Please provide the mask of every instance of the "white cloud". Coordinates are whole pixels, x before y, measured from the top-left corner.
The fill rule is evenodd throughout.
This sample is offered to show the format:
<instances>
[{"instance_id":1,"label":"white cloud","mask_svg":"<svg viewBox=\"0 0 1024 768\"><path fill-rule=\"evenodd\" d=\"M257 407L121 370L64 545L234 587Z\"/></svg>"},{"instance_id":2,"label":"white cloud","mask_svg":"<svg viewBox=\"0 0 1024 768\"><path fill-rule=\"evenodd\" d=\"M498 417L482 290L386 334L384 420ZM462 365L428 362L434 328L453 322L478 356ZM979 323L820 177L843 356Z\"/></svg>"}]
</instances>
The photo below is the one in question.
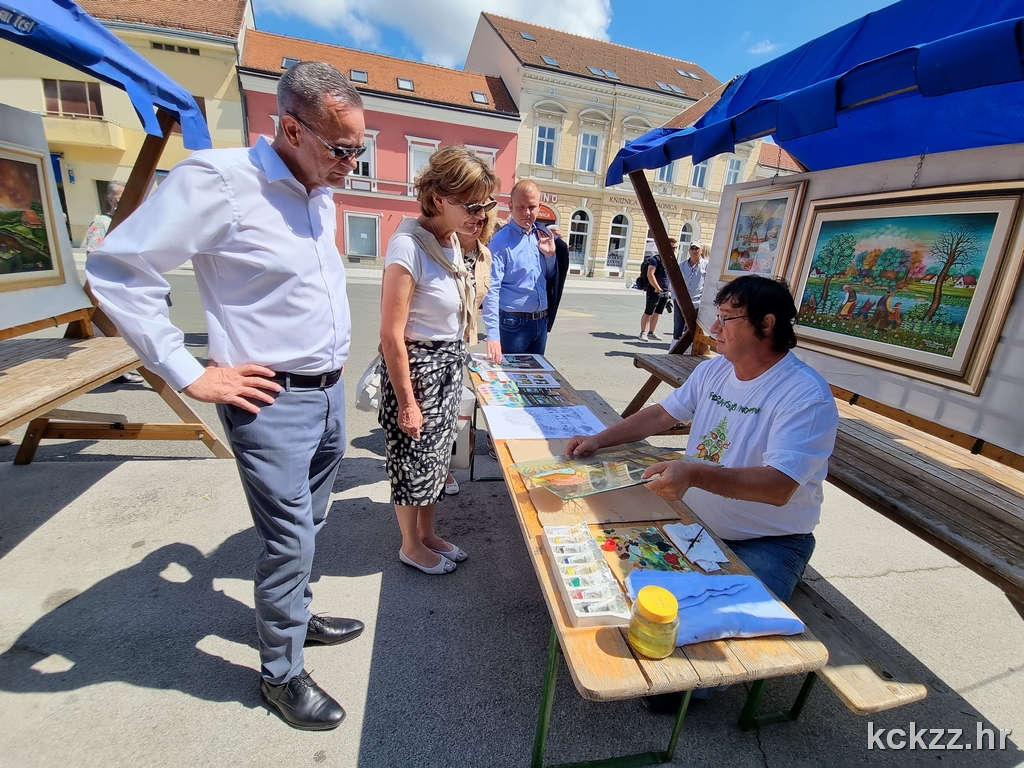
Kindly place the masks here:
<instances>
[{"instance_id":1,"label":"white cloud","mask_svg":"<svg viewBox=\"0 0 1024 768\"><path fill-rule=\"evenodd\" d=\"M607 41L612 12L610 0L562 0L553 4L548 0L507 0L501 3L490 0L378 0L370 4L352 0L255 0L255 10L261 14L272 14L279 17L295 17L328 30L344 30L351 36L357 46L372 50L381 50L384 29L389 27L400 31L418 47L422 60L454 67L462 62L467 54L481 11L542 25L563 31Z\"/></svg>"},{"instance_id":2,"label":"white cloud","mask_svg":"<svg viewBox=\"0 0 1024 768\"><path fill-rule=\"evenodd\" d=\"M777 48L777 44L773 43L770 40L766 39L757 43L748 50L748 53L755 55L760 55L769 53Z\"/></svg>"}]
</instances>

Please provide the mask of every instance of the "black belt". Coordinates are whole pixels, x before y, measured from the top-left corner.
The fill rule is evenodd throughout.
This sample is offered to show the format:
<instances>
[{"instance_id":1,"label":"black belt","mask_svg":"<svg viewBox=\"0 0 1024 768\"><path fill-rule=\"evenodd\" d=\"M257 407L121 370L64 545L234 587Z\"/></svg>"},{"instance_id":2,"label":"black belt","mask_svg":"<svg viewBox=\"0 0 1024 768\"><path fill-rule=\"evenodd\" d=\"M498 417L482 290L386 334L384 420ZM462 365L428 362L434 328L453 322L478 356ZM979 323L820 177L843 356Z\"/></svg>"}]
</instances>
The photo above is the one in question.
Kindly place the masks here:
<instances>
[{"instance_id":1,"label":"black belt","mask_svg":"<svg viewBox=\"0 0 1024 768\"><path fill-rule=\"evenodd\" d=\"M336 370L321 374L311 375L282 372L275 373L273 380L284 384L286 388L309 389L323 389L331 387L337 383L342 374L342 370Z\"/></svg>"},{"instance_id":2,"label":"black belt","mask_svg":"<svg viewBox=\"0 0 1024 768\"><path fill-rule=\"evenodd\" d=\"M512 316L533 320L539 320L547 317L547 310L543 310L538 312L517 312L502 310L500 310L501 313Z\"/></svg>"}]
</instances>

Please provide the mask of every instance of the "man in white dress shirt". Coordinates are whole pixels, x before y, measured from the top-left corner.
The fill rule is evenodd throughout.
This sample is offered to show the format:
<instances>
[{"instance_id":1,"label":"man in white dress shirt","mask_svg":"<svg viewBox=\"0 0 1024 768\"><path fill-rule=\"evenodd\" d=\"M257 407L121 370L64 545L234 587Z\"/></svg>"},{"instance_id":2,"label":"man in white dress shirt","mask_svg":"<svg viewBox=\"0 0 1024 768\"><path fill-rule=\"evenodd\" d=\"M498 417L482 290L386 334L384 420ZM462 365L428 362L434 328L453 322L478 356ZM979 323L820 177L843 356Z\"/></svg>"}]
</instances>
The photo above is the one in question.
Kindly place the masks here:
<instances>
[{"instance_id":1,"label":"man in white dress shirt","mask_svg":"<svg viewBox=\"0 0 1024 768\"><path fill-rule=\"evenodd\" d=\"M316 534L325 521L330 494L345 446L343 367L348 354L351 327L344 266L336 245L336 213L332 193L362 154L364 123L361 96L337 69L318 61L294 65L280 80L278 90L279 129L272 143L261 137L253 148L202 150L178 165L154 194L89 256L87 272L93 295L146 365L193 399L215 403L232 446L254 523L264 546L255 567L255 599L264 701L294 728L324 731L340 724L345 712L304 670L303 645L338 643L358 636L364 626L358 620L311 615L309 582ZM171 324L165 297L170 288L162 274L192 259L207 321L209 365L205 368L185 349L183 333Z\"/></svg>"}]
</instances>

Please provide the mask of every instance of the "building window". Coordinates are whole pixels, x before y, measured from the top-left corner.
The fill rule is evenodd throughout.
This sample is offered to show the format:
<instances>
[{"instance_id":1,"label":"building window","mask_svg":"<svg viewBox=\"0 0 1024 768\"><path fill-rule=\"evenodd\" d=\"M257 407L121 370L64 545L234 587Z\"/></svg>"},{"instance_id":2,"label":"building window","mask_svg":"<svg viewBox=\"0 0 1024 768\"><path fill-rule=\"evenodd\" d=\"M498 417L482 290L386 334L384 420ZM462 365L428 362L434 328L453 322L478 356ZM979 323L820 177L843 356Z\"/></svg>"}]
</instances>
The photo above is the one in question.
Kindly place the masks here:
<instances>
[{"instance_id":1,"label":"building window","mask_svg":"<svg viewBox=\"0 0 1024 768\"><path fill-rule=\"evenodd\" d=\"M99 119L103 117L103 109L99 82L90 82L43 79L43 85L47 114L54 115Z\"/></svg>"},{"instance_id":2,"label":"building window","mask_svg":"<svg viewBox=\"0 0 1024 768\"><path fill-rule=\"evenodd\" d=\"M694 233L692 224L688 222L682 225L678 241L680 248L680 253L682 253L684 248L691 242L694 240Z\"/></svg>"},{"instance_id":3,"label":"building window","mask_svg":"<svg viewBox=\"0 0 1024 768\"><path fill-rule=\"evenodd\" d=\"M591 133L582 133L580 141L580 151L578 169L588 173L594 173L595 169L599 139L599 135Z\"/></svg>"},{"instance_id":4,"label":"building window","mask_svg":"<svg viewBox=\"0 0 1024 768\"><path fill-rule=\"evenodd\" d=\"M300 59L293 57L283 57L282 61L281 68L286 70L301 62Z\"/></svg>"},{"instance_id":5,"label":"building window","mask_svg":"<svg viewBox=\"0 0 1024 768\"><path fill-rule=\"evenodd\" d=\"M346 247L346 255L370 258L379 258L379 217L375 215L354 213L346 210L345 215Z\"/></svg>"},{"instance_id":6,"label":"building window","mask_svg":"<svg viewBox=\"0 0 1024 768\"><path fill-rule=\"evenodd\" d=\"M676 162L673 161L668 164L659 168L657 172L657 182L672 184L675 183L676 173Z\"/></svg>"},{"instance_id":7,"label":"building window","mask_svg":"<svg viewBox=\"0 0 1024 768\"><path fill-rule=\"evenodd\" d=\"M542 61L550 66L559 67L558 63L556 59L550 56L546 55L541 55Z\"/></svg>"},{"instance_id":8,"label":"building window","mask_svg":"<svg viewBox=\"0 0 1024 768\"><path fill-rule=\"evenodd\" d=\"M588 70L593 74L599 76L604 76L604 71L600 68L592 66L587 66Z\"/></svg>"},{"instance_id":9,"label":"building window","mask_svg":"<svg viewBox=\"0 0 1024 768\"><path fill-rule=\"evenodd\" d=\"M669 84L669 86L673 92L681 95L685 95L684 90L679 86L673 83L674 84Z\"/></svg>"},{"instance_id":10,"label":"building window","mask_svg":"<svg viewBox=\"0 0 1024 768\"><path fill-rule=\"evenodd\" d=\"M415 189L415 180L420 171L428 165L431 155L438 149L439 141L406 136L408 144L408 162L409 180L408 194L413 196Z\"/></svg>"},{"instance_id":11,"label":"building window","mask_svg":"<svg viewBox=\"0 0 1024 768\"><path fill-rule=\"evenodd\" d=\"M412 79L404 78L397 78L397 85L398 89L408 91L414 91L414 82Z\"/></svg>"},{"instance_id":12,"label":"building window","mask_svg":"<svg viewBox=\"0 0 1024 768\"><path fill-rule=\"evenodd\" d=\"M377 192L377 187L375 161L375 148L377 131L364 133L364 144L366 151L357 161L355 167L346 178L346 189Z\"/></svg>"},{"instance_id":13,"label":"building window","mask_svg":"<svg viewBox=\"0 0 1024 768\"><path fill-rule=\"evenodd\" d=\"M556 134L556 128L552 126L542 126L538 126L535 162L537 165L554 166L554 154Z\"/></svg>"},{"instance_id":14,"label":"building window","mask_svg":"<svg viewBox=\"0 0 1024 768\"><path fill-rule=\"evenodd\" d=\"M706 160L696 165L694 165L691 180L691 186L698 188L705 189L707 185L709 162L710 161Z\"/></svg>"},{"instance_id":15,"label":"building window","mask_svg":"<svg viewBox=\"0 0 1024 768\"><path fill-rule=\"evenodd\" d=\"M531 33L523 31L519 31L521 36L524 40L535 41L535 37Z\"/></svg>"},{"instance_id":16,"label":"building window","mask_svg":"<svg viewBox=\"0 0 1024 768\"><path fill-rule=\"evenodd\" d=\"M498 150L494 148L465 144L466 148L470 150L486 163L489 168L494 170L496 162L496 158Z\"/></svg>"},{"instance_id":17,"label":"building window","mask_svg":"<svg viewBox=\"0 0 1024 768\"><path fill-rule=\"evenodd\" d=\"M672 92L670 87L666 83L659 81L655 81L657 86L662 90L668 92Z\"/></svg>"},{"instance_id":18,"label":"building window","mask_svg":"<svg viewBox=\"0 0 1024 768\"><path fill-rule=\"evenodd\" d=\"M571 216L570 223L570 232L568 244L570 263L580 269L585 266L588 249L590 230L590 216L585 210L575 210Z\"/></svg>"},{"instance_id":19,"label":"building window","mask_svg":"<svg viewBox=\"0 0 1024 768\"><path fill-rule=\"evenodd\" d=\"M612 221L606 260L606 266L608 270L621 272L628 258L628 248L630 233L630 220L625 214L617 214Z\"/></svg>"},{"instance_id":20,"label":"building window","mask_svg":"<svg viewBox=\"0 0 1024 768\"><path fill-rule=\"evenodd\" d=\"M368 84L368 75L367 71L354 69L350 69L350 82L357 83Z\"/></svg>"},{"instance_id":21,"label":"building window","mask_svg":"<svg viewBox=\"0 0 1024 768\"><path fill-rule=\"evenodd\" d=\"M151 42L151 47L156 50L161 50L171 52L175 52L192 55L200 56L200 52L198 49L185 46L176 46L172 44L161 43L155 42Z\"/></svg>"},{"instance_id":22,"label":"building window","mask_svg":"<svg viewBox=\"0 0 1024 768\"><path fill-rule=\"evenodd\" d=\"M471 91L472 100L476 103L486 105L489 103L488 99L487 94L477 91Z\"/></svg>"},{"instance_id":23,"label":"building window","mask_svg":"<svg viewBox=\"0 0 1024 768\"><path fill-rule=\"evenodd\" d=\"M604 74L610 79L615 80L620 80L620 79L616 72L611 70L603 70Z\"/></svg>"},{"instance_id":24,"label":"building window","mask_svg":"<svg viewBox=\"0 0 1024 768\"><path fill-rule=\"evenodd\" d=\"M203 117L204 121L207 120L207 115L205 97L192 95L197 104ZM171 130L172 134L181 135L181 123L175 122L172 126Z\"/></svg>"},{"instance_id":25,"label":"building window","mask_svg":"<svg viewBox=\"0 0 1024 768\"><path fill-rule=\"evenodd\" d=\"M735 184L739 182L742 168L742 161L738 158L731 158L728 163L725 184L730 185Z\"/></svg>"}]
</instances>

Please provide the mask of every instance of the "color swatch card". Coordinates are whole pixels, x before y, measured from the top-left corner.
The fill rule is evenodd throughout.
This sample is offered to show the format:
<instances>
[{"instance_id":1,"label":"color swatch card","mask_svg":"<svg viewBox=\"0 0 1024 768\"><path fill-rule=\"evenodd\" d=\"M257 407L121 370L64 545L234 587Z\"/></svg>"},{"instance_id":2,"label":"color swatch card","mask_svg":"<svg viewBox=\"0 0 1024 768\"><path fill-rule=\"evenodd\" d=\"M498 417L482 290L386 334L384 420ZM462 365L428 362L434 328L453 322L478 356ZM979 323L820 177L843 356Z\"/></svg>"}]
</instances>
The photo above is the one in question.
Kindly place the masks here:
<instances>
[{"instance_id":1,"label":"color swatch card","mask_svg":"<svg viewBox=\"0 0 1024 768\"><path fill-rule=\"evenodd\" d=\"M532 354L504 354L499 367L507 371L554 371L553 366L550 365L543 356Z\"/></svg>"},{"instance_id":2,"label":"color swatch card","mask_svg":"<svg viewBox=\"0 0 1024 768\"><path fill-rule=\"evenodd\" d=\"M510 372L507 375L510 380L520 387L545 388L558 388L562 385L550 374L546 373L516 372Z\"/></svg>"}]
</instances>

